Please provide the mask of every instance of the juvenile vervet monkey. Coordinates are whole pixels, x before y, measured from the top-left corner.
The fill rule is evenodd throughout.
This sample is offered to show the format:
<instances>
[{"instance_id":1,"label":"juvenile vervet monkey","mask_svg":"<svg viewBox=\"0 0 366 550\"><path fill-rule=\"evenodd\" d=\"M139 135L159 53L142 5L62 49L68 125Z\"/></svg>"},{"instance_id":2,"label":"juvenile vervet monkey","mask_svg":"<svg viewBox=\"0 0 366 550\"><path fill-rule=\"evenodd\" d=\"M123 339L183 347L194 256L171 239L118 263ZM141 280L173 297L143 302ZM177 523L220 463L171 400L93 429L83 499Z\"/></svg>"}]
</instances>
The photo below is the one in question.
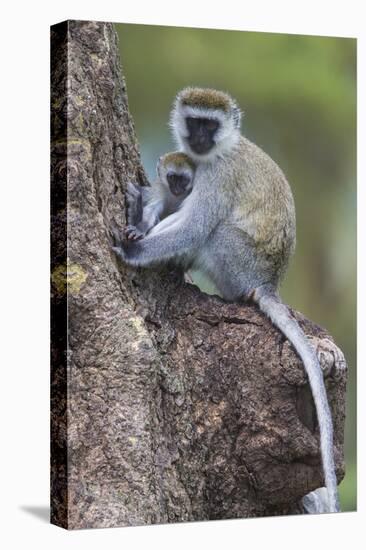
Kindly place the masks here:
<instances>
[{"instance_id":1,"label":"juvenile vervet monkey","mask_svg":"<svg viewBox=\"0 0 366 550\"><path fill-rule=\"evenodd\" d=\"M172 152L164 155L159 158L156 169L157 173L157 179L148 187L135 186L133 183L129 183L126 194L128 206L128 225L125 231L126 238L129 240L137 240L143 237L160 221L178 210L184 200L192 190L195 170L195 163L185 154L181 152Z\"/></svg>"},{"instance_id":2,"label":"juvenile vervet monkey","mask_svg":"<svg viewBox=\"0 0 366 550\"><path fill-rule=\"evenodd\" d=\"M144 239L113 248L123 261L133 266L148 266L170 260L189 262L193 268L201 270L213 280L225 300L233 301L253 300L289 340L302 360L308 377L318 417L322 461L328 500L328 512L339 512L339 504L333 452L333 426L321 368L316 354L299 325L280 298L277 288L295 248L295 208L291 189L282 171L272 159L257 146L241 135L240 128L241 113L235 101L225 93L210 89L186 88L177 95L171 115L171 126L180 149L196 162L196 171L193 189L178 211L172 214L156 225Z\"/></svg>"}]
</instances>

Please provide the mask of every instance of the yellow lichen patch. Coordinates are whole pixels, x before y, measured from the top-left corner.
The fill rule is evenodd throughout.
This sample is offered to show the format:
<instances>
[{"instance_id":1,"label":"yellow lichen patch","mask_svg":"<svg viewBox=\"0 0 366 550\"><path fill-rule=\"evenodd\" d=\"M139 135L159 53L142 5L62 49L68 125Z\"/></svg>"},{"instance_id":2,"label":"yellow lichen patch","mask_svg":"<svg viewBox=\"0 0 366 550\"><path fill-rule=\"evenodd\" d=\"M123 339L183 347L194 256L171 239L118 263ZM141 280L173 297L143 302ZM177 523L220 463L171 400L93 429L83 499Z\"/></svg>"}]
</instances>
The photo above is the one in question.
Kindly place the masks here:
<instances>
[{"instance_id":1,"label":"yellow lichen patch","mask_svg":"<svg viewBox=\"0 0 366 550\"><path fill-rule=\"evenodd\" d=\"M146 328L143 319L140 317L134 317L130 319L130 321L132 325L139 333L143 332L144 333L146 332Z\"/></svg>"},{"instance_id":2,"label":"yellow lichen patch","mask_svg":"<svg viewBox=\"0 0 366 550\"><path fill-rule=\"evenodd\" d=\"M103 62L103 61L100 56L100 55L93 53L90 56L90 58L92 61L99 69Z\"/></svg>"},{"instance_id":3,"label":"yellow lichen patch","mask_svg":"<svg viewBox=\"0 0 366 550\"><path fill-rule=\"evenodd\" d=\"M80 107L84 105L85 101L84 97L79 95L76 95L74 98L75 104Z\"/></svg>"},{"instance_id":4,"label":"yellow lichen patch","mask_svg":"<svg viewBox=\"0 0 366 550\"><path fill-rule=\"evenodd\" d=\"M84 126L84 118L82 113L80 112L76 118L74 120L75 128L79 131L83 130Z\"/></svg>"},{"instance_id":5,"label":"yellow lichen patch","mask_svg":"<svg viewBox=\"0 0 366 550\"><path fill-rule=\"evenodd\" d=\"M129 442L133 445L135 445L137 441L137 438L133 436L129 436L128 439Z\"/></svg>"},{"instance_id":6,"label":"yellow lichen patch","mask_svg":"<svg viewBox=\"0 0 366 550\"><path fill-rule=\"evenodd\" d=\"M129 344L132 351L137 351L140 349L140 345L142 340L144 341L146 337L147 331L146 327L142 318L138 316L133 316L128 321L128 325L133 328L135 332L135 336Z\"/></svg>"},{"instance_id":7,"label":"yellow lichen patch","mask_svg":"<svg viewBox=\"0 0 366 550\"><path fill-rule=\"evenodd\" d=\"M55 267L51 275L51 279L58 293L63 294L69 292L74 295L79 293L83 284L87 278L87 274L84 270L79 264L73 263L68 260L66 264L59 265Z\"/></svg>"},{"instance_id":8,"label":"yellow lichen patch","mask_svg":"<svg viewBox=\"0 0 366 550\"><path fill-rule=\"evenodd\" d=\"M55 98L52 102L52 108L55 109L59 109L61 105L62 105L64 101L64 97L63 96L60 98Z\"/></svg>"},{"instance_id":9,"label":"yellow lichen patch","mask_svg":"<svg viewBox=\"0 0 366 550\"><path fill-rule=\"evenodd\" d=\"M185 88L180 95L180 100L183 105L194 107L199 107L209 109L218 109L227 112L229 111L232 105L232 99L225 93L214 89L198 88Z\"/></svg>"},{"instance_id":10,"label":"yellow lichen patch","mask_svg":"<svg viewBox=\"0 0 366 550\"><path fill-rule=\"evenodd\" d=\"M68 139L67 140L67 145L70 146L75 146L79 145L84 147L89 150L91 149L90 141L76 138L72 139L70 138Z\"/></svg>"}]
</instances>

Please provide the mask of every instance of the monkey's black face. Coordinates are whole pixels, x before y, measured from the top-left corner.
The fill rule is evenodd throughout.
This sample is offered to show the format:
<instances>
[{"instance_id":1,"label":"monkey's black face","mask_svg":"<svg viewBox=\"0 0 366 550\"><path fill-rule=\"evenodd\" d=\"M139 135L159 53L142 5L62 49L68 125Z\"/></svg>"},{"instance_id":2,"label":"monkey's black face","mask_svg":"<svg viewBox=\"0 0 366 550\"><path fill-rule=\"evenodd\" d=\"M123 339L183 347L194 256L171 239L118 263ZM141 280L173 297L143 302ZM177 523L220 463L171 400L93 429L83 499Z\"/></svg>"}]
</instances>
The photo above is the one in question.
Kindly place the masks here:
<instances>
[{"instance_id":1,"label":"monkey's black face","mask_svg":"<svg viewBox=\"0 0 366 550\"><path fill-rule=\"evenodd\" d=\"M184 193L188 190L191 183L191 178L186 174L179 174L175 172L167 172L167 179L171 193L176 196L178 196Z\"/></svg>"},{"instance_id":2,"label":"monkey's black face","mask_svg":"<svg viewBox=\"0 0 366 550\"><path fill-rule=\"evenodd\" d=\"M186 123L189 134L187 138L188 143L193 152L197 154L206 154L212 149L215 144L214 137L219 127L219 123L216 119L186 117Z\"/></svg>"}]
</instances>

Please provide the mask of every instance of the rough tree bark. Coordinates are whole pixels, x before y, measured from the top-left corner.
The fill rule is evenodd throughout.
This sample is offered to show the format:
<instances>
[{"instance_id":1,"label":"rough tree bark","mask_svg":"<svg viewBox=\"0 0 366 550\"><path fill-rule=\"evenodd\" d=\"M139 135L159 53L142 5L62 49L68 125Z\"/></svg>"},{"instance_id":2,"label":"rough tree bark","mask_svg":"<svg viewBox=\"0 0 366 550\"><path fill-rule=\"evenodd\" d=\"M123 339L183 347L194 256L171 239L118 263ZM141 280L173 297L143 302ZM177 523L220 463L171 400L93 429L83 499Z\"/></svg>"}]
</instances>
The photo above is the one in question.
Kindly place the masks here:
<instances>
[{"instance_id":1,"label":"rough tree bark","mask_svg":"<svg viewBox=\"0 0 366 550\"><path fill-rule=\"evenodd\" d=\"M123 227L125 214L124 190L129 179L146 183L127 101L126 89L120 66L116 34L112 24L72 21L52 27L52 335L51 522L72 529L298 513L300 497L322 484L318 434L313 406L303 367L290 345L253 306L224 303L220 298L205 295L194 286L185 284L179 270L134 270L119 264L110 249L110 226ZM334 346L326 358L331 371L326 381L334 419L337 472L339 480L343 477L343 433L345 410L345 372L332 367ZM294 312L307 334L321 339L330 337L324 330Z\"/></svg>"}]
</instances>

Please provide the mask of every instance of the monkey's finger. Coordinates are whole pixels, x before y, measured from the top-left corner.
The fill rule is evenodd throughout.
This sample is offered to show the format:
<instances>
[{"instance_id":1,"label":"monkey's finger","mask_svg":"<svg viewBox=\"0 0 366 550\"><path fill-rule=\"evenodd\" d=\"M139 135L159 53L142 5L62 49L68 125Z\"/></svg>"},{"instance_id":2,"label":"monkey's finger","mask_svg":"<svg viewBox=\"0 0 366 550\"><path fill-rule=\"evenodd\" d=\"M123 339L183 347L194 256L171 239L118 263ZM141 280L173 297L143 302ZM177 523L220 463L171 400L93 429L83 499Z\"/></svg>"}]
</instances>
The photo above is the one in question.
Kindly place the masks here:
<instances>
[{"instance_id":1,"label":"monkey's finger","mask_svg":"<svg viewBox=\"0 0 366 550\"><path fill-rule=\"evenodd\" d=\"M139 240L144 237L144 233L133 227L128 227L125 232L126 237L128 240L132 240L134 241Z\"/></svg>"},{"instance_id":2,"label":"monkey's finger","mask_svg":"<svg viewBox=\"0 0 366 550\"><path fill-rule=\"evenodd\" d=\"M136 227L132 225L129 225L124 228L124 234L127 238L131 235L136 231Z\"/></svg>"},{"instance_id":3,"label":"monkey's finger","mask_svg":"<svg viewBox=\"0 0 366 550\"><path fill-rule=\"evenodd\" d=\"M141 240L144 236L144 234L140 232L137 232L132 235L132 240L137 241L137 240Z\"/></svg>"},{"instance_id":4,"label":"monkey's finger","mask_svg":"<svg viewBox=\"0 0 366 550\"><path fill-rule=\"evenodd\" d=\"M138 188L137 184L135 184L129 181L128 183L127 181L127 186L126 195L129 196L129 195L135 198L138 198L140 194L140 190Z\"/></svg>"},{"instance_id":5,"label":"monkey's finger","mask_svg":"<svg viewBox=\"0 0 366 550\"><path fill-rule=\"evenodd\" d=\"M123 260L125 260L126 257L124 252L122 248L120 247L114 246L110 248L116 255L118 257Z\"/></svg>"},{"instance_id":6,"label":"monkey's finger","mask_svg":"<svg viewBox=\"0 0 366 550\"><path fill-rule=\"evenodd\" d=\"M120 245L122 241L120 232L115 226L111 226L113 227L110 227L110 234L112 238L113 244L116 246Z\"/></svg>"}]
</instances>

